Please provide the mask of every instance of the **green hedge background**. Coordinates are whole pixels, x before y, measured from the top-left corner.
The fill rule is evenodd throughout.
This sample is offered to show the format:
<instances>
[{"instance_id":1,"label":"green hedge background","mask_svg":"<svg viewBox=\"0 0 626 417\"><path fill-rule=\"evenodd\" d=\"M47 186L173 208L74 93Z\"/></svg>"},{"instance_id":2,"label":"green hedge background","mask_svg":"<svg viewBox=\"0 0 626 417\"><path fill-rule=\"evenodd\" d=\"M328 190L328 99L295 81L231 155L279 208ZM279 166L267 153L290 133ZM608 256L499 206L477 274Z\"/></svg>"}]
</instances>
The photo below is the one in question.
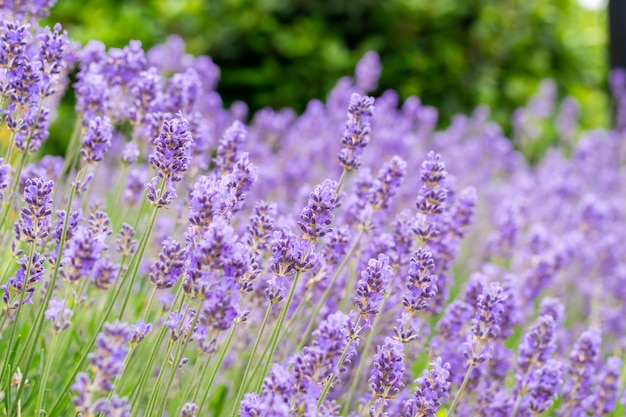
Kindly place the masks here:
<instances>
[{"instance_id":1,"label":"green hedge background","mask_svg":"<svg viewBox=\"0 0 626 417\"><path fill-rule=\"evenodd\" d=\"M468 112L479 103L489 104L494 118L508 129L510 114L534 93L541 80L548 77L557 80L560 96L572 95L582 104L584 126L606 126L611 118L606 90L607 66L606 11L592 12L580 7L575 0L192 0L59 0L46 23L62 22L72 38L84 43L91 39L99 39L109 46L121 47L131 39L141 39L146 50L175 32L183 37L191 54L209 54L223 71L218 89L227 105L235 100L244 100L253 111L265 106L277 108L289 106L301 111L310 98L323 98L341 76L352 74L356 62L368 50L375 50L380 54L384 69L378 91L395 88L403 99L412 94L440 110L440 124L445 125L456 112Z\"/></svg>"}]
</instances>

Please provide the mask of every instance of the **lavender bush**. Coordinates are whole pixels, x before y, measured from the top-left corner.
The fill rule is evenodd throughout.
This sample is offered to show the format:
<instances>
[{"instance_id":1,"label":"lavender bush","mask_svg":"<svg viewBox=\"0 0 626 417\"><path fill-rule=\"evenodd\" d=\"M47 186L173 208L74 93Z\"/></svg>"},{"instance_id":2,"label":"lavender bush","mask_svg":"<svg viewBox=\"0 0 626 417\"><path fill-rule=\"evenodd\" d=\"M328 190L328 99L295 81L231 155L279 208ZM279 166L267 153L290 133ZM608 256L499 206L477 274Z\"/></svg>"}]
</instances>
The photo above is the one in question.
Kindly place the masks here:
<instances>
[{"instance_id":1,"label":"lavender bush","mask_svg":"<svg viewBox=\"0 0 626 417\"><path fill-rule=\"evenodd\" d=\"M469 116L457 116L446 130L436 131L437 111L413 97L400 104L393 90L374 98L366 95L380 73L379 60L367 53L353 77L341 79L325 103L313 99L301 116L288 109L258 111L246 126L247 107L241 102L226 110L214 88L220 71L207 56L178 58L175 52L152 54L135 41L120 50L93 41L81 47L71 42L60 26L41 28L37 23L53 2L14 2L1 10L0 59L3 154L0 162L2 307L0 311L0 416L296 416L588 416L621 416L624 412L624 353L626 346L626 249L625 150L623 130L579 132L573 100L556 101L549 84L516 116L514 138L521 149L541 137L541 127L556 114L562 143L532 167L481 107ZM43 156L40 150L62 94L76 95L76 125L67 127L69 144L64 157ZM623 73L613 82L616 97L626 96ZM76 67L78 81L70 88L68 74Z\"/></svg>"}]
</instances>

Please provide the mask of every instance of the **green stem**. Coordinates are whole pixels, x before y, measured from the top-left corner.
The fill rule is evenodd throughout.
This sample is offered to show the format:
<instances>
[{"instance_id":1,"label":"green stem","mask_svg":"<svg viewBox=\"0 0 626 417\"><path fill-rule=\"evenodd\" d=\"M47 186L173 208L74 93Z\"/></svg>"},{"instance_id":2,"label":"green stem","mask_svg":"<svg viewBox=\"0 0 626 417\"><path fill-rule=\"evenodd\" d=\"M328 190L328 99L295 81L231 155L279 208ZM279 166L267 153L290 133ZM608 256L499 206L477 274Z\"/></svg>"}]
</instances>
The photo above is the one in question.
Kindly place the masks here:
<instances>
[{"instance_id":1,"label":"green stem","mask_svg":"<svg viewBox=\"0 0 626 417\"><path fill-rule=\"evenodd\" d=\"M159 207L155 205L149 221L148 228L141 241L138 249L134 257L134 261L129 266L129 271L132 271L130 277L129 283L126 289L122 306L118 315L118 319L122 319L123 315L128 304L128 302L138 275L138 270L151 233L157 218ZM162 193L165 186L165 181L164 181L161 192ZM125 279L119 286L123 287Z\"/></svg>"},{"instance_id":2,"label":"green stem","mask_svg":"<svg viewBox=\"0 0 626 417\"><path fill-rule=\"evenodd\" d=\"M357 248L365 232L365 228L363 225L360 231L349 250L348 251L335 271L328 286L322 296L321 300L317 303L309 321L306 329L302 335L300 343L297 347L295 351L301 351L313 330L319 313L330 297L333 292L336 281Z\"/></svg>"},{"instance_id":3,"label":"green stem","mask_svg":"<svg viewBox=\"0 0 626 417\"><path fill-rule=\"evenodd\" d=\"M7 152L4 158L4 162L6 163L10 163L10 160L12 153L14 143L15 135L16 137L16 132L17 131L13 130L11 135L10 142L8 147Z\"/></svg>"},{"instance_id":4,"label":"green stem","mask_svg":"<svg viewBox=\"0 0 626 417\"><path fill-rule=\"evenodd\" d=\"M301 272L297 271L285 304L282 309L277 322L270 337L270 349L268 357L266 359L263 369L256 387L254 391L257 392L260 388L264 377L266 376L273 359L278 344L279 334L283 329L282 328L287 313L291 305L293 298Z\"/></svg>"},{"instance_id":5,"label":"green stem","mask_svg":"<svg viewBox=\"0 0 626 417\"><path fill-rule=\"evenodd\" d=\"M8 341L8 345L9 351L14 350L13 344L15 335L18 327L21 310L25 296L31 269L32 262L35 250L35 242L31 241L29 248L29 255L26 273L23 279L22 286L15 316ZM9 355L6 355L3 364L2 372L0 375L0 381L4 381L5 371L9 365L15 365L8 363ZM15 366L11 366L11 370L15 368Z\"/></svg>"},{"instance_id":6,"label":"green stem","mask_svg":"<svg viewBox=\"0 0 626 417\"><path fill-rule=\"evenodd\" d=\"M251 366L251 364L254 360L255 355L261 340L267 323L273 307L273 303L270 303L267 309L260 329L256 339L254 343L253 348L247 361L241 382L234 402L233 407L231 414L232 417L236 417L236 414L238 409L238 405L241 400L244 391Z\"/></svg>"},{"instance_id":7,"label":"green stem","mask_svg":"<svg viewBox=\"0 0 626 417\"><path fill-rule=\"evenodd\" d=\"M220 368L223 362L233 337L237 324L236 322L231 328L227 336L227 338L221 351L218 360L211 373L208 383L207 382L205 393L199 406L199 412L200 414L208 397L209 392L211 387Z\"/></svg>"},{"instance_id":8,"label":"green stem","mask_svg":"<svg viewBox=\"0 0 626 417\"><path fill-rule=\"evenodd\" d=\"M193 387L194 382L197 380L198 374L202 366L203 361L204 357L200 354L198 354L195 361L191 376L189 377L182 396L178 396L180 397L175 409L176 410L180 410L191 392Z\"/></svg>"},{"instance_id":9,"label":"green stem","mask_svg":"<svg viewBox=\"0 0 626 417\"><path fill-rule=\"evenodd\" d=\"M147 416L153 415L152 411L157 404L158 398L158 394L160 390L160 386L165 370L167 364L172 350L175 346L176 342L170 337L164 360L158 375L157 380L150 396L148 404L146 411ZM176 333L180 332L190 310L190 306L188 304L177 328ZM176 372L173 369L172 373Z\"/></svg>"},{"instance_id":10,"label":"green stem","mask_svg":"<svg viewBox=\"0 0 626 417\"><path fill-rule=\"evenodd\" d=\"M365 359L369 357L368 353L375 335L375 331L380 321L383 314L384 307L389 297L391 290L388 288L382 301L380 307L379 312L376 316L370 330L361 356L362 360L359 361L359 365L355 374L353 380L350 390L350 394L347 402L346 402L344 410L350 410L351 405L358 387L358 383L365 364Z\"/></svg>"},{"instance_id":11,"label":"green stem","mask_svg":"<svg viewBox=\"0 0 626 417\"><path fill-rule=\"evenodd\" d=\"M145 312L144 311L143 321L147 323L148 318L150 310L154 300L157 288L155 285L154 287L149 298L148 304L147 304Z\"/></svg>"},{"instance_id":12,"label":"green stem","mask_svg":"<svg viewBox=\"0 0 626 417\"><path fill-rule=\"evenodd\" d=\"M459 402L470 379L473 370L475 366L475 362L472 360L470 364L460 387L450 407L446 413L446 416L451 417L453 414ZM479 352L481 347L481 342L483 341L479 340L476 347L476 352Z\"/></svg>"},{"instance_id":13,"label":"green stem","mask_svg":"<svg viewBox=\"0 0 626 417\"><path fill-rule=\"evenodd\" d=\"M43 406L45 399L45 391L51 367L52 361L52 356L47 358L41 357L42 364L46 358L43 374L40 381L38 392L37 400L35 410L35 415L38 416L42 411L45 412L41 407ZM58 338L58 333L55 329L49 349L50 355L54 354Z\"/></svg>"},{"instance_id":14,"label":"green stem","mask_svg":"<svg viewBox=\"0 0 626 417\"><path fill-rule=\"evenodd\" d=\"M178 369L179 364L182 359L186 346L187 346L197 322L199 315L199 308L195 314L190 328L186 335L178 341L179 343L170 374L167 384L166 384L164 392L159 403L157 407L157 415L163 415L167 404L168 393L169 393L175 376L179 368Z\"/></svg>"},{"instance_id":15,"label":"green stem","mask_svg":"<svg viewBox=\"0 0 626 417\"><path fill-rule=\"evenodd\" d=\"M517 413L519 407L521 403L522 397L522 395L519 395L519 392L516 397L516 399L513 410L510 417L515 417Z\"/></svg>"},{"instance_id":16,"label":"green stem","mask_svg":"<svg viewBox=\"0 0 626 417\"><path fill-rule=\"evenodd\" d=\"M201 387L204 386L204 382L207 376L213 357L212 353L209 353L203 367L199 381L195 388L194 393L191 398L193 403L196 403L199 393ZM214 331L212 337L217 338L219 336L219 332Z\"/></svg>"},{"instance_id":17,"label":"green stem","mask_svg":"<svg viewBox=\"0 0 626 417\"><path fill-rule=\"evenodd\" d=\"M136 408L141 405L140 397L147 382L161 344L167 333L167 327L162 326L159 332L156 343L153 347L147 363L142 367L143 371L136 388L134 391L134 398L132 402L133 406L132 405L131 415L137 415L138 411ZM184 297L181 286L177 292L176 298L169 311L166 316L166 317L175 310L180 311L180 307L184 302Z\"/></svg>"},{"instance_id":18,"label":"green stem","mask_svg":"<svg viewBox=\"0 0 626 417\"><path fill-rule=\"evenodd\" d=\"M324 402L329 392L332 387L333 382L335 378L335 374L331 374L327 381L324 384L322 392L318 400L317 405L318 410ZM348 343L344 349L340 357L337 365L337 369L341 369L348 353L350 348L358 336L358 335L353 336L355 337L351 337ZM359 326L363 317L364 316L359 316L354 329L358 329Z\"/></svg>"}]
</instances>

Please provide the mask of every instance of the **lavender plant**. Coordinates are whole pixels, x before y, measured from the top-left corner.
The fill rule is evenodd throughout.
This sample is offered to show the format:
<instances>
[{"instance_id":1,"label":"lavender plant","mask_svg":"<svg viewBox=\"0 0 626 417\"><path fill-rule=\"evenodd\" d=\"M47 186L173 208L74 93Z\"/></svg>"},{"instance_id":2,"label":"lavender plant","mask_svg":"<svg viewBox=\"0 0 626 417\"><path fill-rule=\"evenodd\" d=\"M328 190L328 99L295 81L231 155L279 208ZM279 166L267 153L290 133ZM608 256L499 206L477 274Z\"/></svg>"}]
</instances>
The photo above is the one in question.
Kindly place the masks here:
<instances>
[{"instance_id":1,"label":"lavender plant","mask_svg":"<svg viewBox=\"0 0 626 417\"><path fill-rule=\"evenodd\" d=\"M249 117L243 102L225 108L215 88L220 72L208 57L187 55L179 62L170 62L183 45L166 43L146 52L138 41L110 50L97 41L77 46L60 26L41 28L38 21L55 2L9 2L1 9L0 44L0 233L2 306L0 316L0 416L239 416L243 417L374 416L620 416L624 414L625 289L626 207L621 193L626 177L622 122L615 130L578 131L576 104L569 98L558 104L555 83L543 83L538 96L514 115L515 143L526 144L541 138L545 121L554 119L563 144L531 166L482 107L469 116L458 115L446 129L436 130L437 111L412 97L401 103L393 90L374 98L365 95L376 87L382 64L376 53L366 53L352 77L341 78L325 102L312 100L303 114L266 108ZM62 95L76 95L76 119L64 157L44 155L41 149ZM626 93L623 73L616 73L611 84L622 116ZM69 86L69 73L77 69L76 84Z\"/></svg>"}]
</instances>

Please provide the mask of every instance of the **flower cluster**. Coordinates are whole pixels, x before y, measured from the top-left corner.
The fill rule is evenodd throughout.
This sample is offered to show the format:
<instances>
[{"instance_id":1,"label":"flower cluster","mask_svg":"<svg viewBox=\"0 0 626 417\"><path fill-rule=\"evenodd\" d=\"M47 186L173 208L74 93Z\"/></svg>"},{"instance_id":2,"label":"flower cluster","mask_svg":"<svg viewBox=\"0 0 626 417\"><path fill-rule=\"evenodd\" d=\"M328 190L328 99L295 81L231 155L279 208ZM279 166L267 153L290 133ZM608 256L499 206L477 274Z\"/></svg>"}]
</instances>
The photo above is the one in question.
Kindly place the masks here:
<instances>
[{"instance_id":1,"label":"flower cluster","mask_svg":"<svg viewBox=\"0 0 626 417\"><path fill-rule=\"evenodd\" d=\"M324 101L311 100L305 111L263 109L250 115L244 102L225 107L216 87L220 71L209 57L186 54L183 39L175 36L145 52L138 40L116 49L93 40L81 47L70 42L60 25L41 29L37 21L54 2L15 1L4 4L0 29L0 131L6 133L0 163L0 235L3 264L0 352L1 415L163 416L330 417L361 415L419 417L445 415L528 417L542 414L611 416L621 413L626 396L622 384L626 302L626 205L621 190L626 174L623 135L626 75L617 71L609 82L616 96L617 129L580 132L576 102L569 97L559 102L555 82L541 83L537 96L513 115L513 139L508 139L483 106L468 115L456 115L444 129L437 129L437 111L411 96L402 102L392 89L372 98L381 70L381 57L370 51L358 64L354 77L342 78ZM59 101L69 86L76 99L76 123L64 156L37 155L59 113ZM546 132L560 137L557 145L528 164L524 151L538 148Z\"/></svg>"}]
</instances>

